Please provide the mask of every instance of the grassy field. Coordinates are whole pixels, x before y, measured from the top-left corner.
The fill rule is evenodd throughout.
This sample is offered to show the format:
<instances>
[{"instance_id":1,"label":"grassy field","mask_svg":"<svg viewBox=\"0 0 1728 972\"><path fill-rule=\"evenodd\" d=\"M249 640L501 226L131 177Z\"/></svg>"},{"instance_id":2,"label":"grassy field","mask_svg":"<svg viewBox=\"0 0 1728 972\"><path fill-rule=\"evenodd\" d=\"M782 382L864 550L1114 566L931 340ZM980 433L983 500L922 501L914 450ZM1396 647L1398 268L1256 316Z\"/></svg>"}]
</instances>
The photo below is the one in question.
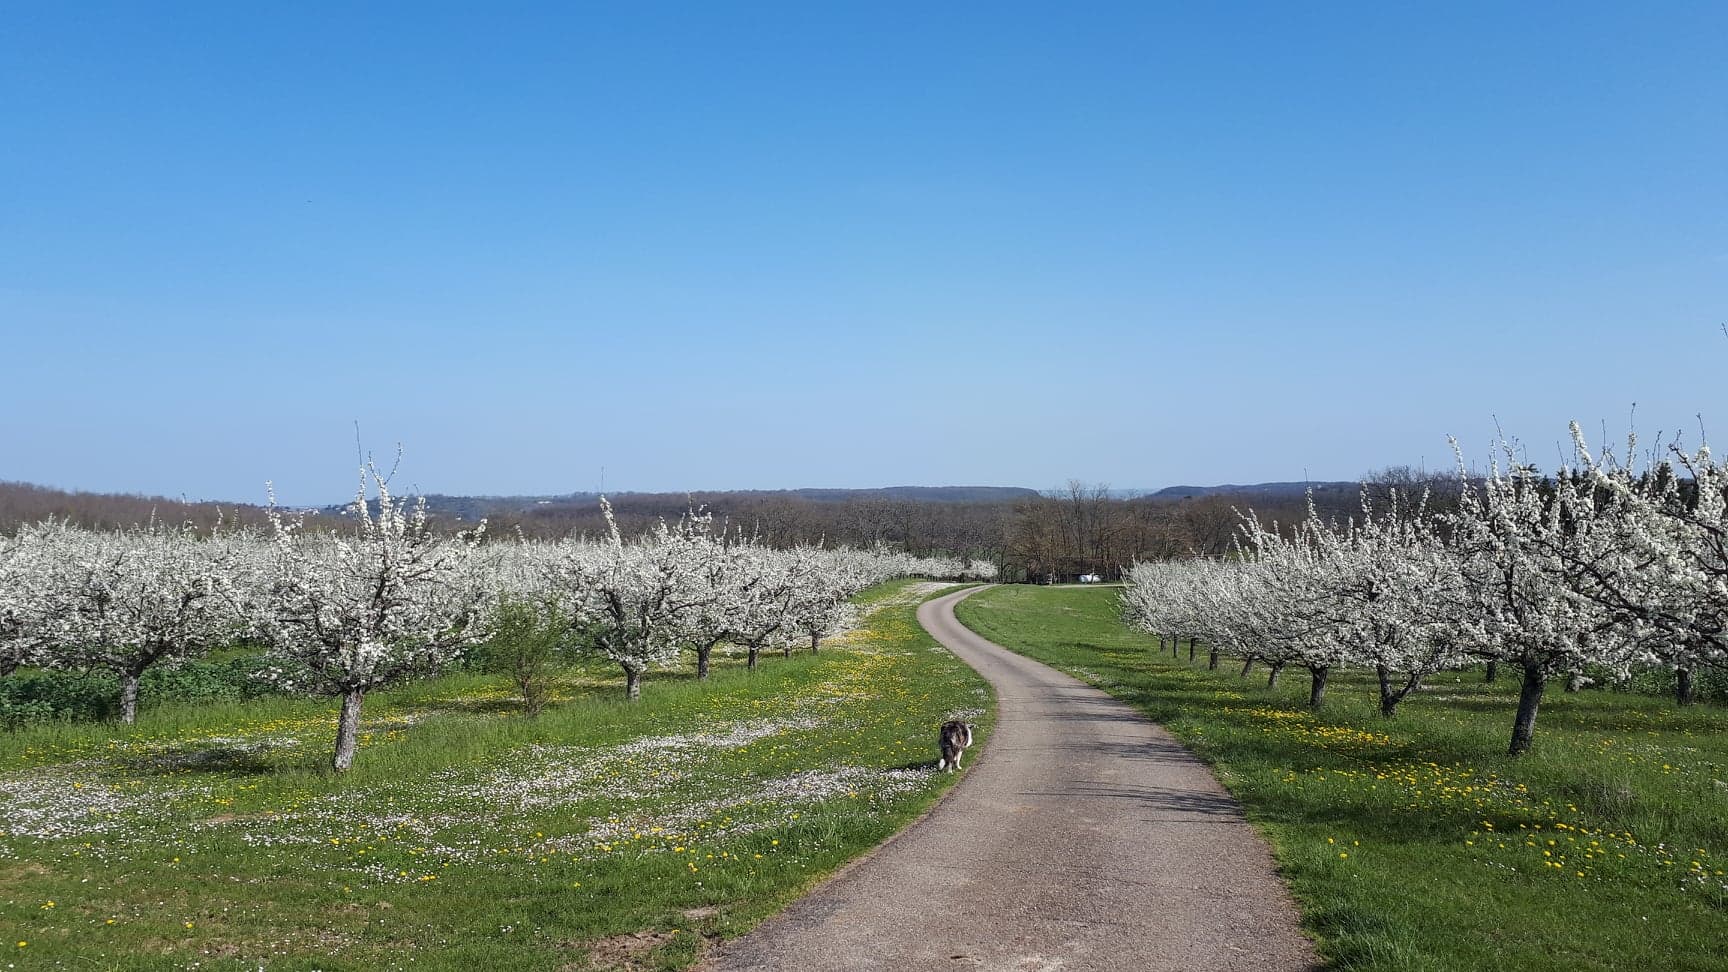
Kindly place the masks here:
<instances>
[{"instance_id":1,"label":"grassy field","mask_svg":"<svg viewBox=\"0 0 1728 972\"><path fill-rule=\"evenodd\" d=\"M1504 756L1517 692L1515 677L1484 686L1481 671L1445 673L1402 705L1394 721L1378 716L1369 673L1335 675L1323 713L1308 712L1306 672L1286 670L1279 688L1268 691L1262 675L1239 678L1240 664L1208 673L1204 651L1195 665L1157 653L1155 641L1119 623L1112 589L1010 587L989 590L960 603L959 618L983 636L1081 677L1142 709L1210 762L1267 838L1325 956L1338 968L1388 970L1728 970L1728 711L1713 706L1681 710L1665 699L1607 691L1551 692L1541 710L1534 753L1516 760Z\"/></svg>"},{"instance_id":2,"label":"grassy field","mask_svg":"<svg viewBox=\"0 0 1728 972\"><path fill-rule=\"evenodd\" d=\"M901 581L866 592L866 621L817 656L768 657L754 674L733 660L702 683L679 671L649 676L640 704L624 704L615 669L573 672L539 720L519 717L500 678L457 675L367 697L364 738L354 771L339 778L325 770L334 729L335 703L276 700L149 710L136 726L57 724L0 734L0 967L23 969L511 969L676 968L691 963L709 937L739 934L841 863L882 840L925 808L953 778L933 771L935 728L958 713L989 725L988 686L920 630L913 613L926 588Z\"/></svg>"}]
</instances>

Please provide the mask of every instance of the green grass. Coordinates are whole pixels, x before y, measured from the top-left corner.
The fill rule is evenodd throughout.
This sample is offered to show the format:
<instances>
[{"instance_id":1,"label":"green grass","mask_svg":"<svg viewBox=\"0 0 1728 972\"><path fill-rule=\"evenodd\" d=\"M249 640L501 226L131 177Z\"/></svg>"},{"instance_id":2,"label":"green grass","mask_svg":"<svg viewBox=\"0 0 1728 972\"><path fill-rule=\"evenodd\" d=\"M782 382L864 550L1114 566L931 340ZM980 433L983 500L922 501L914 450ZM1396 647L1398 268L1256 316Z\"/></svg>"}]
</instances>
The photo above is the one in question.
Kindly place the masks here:
<instances>
[{"instance_id":1,"label":"green grass","mask_svg":"<svg viewBox=\"0 0 1728 972\"><path fill-rule=\"evenodd\" d=\"M732 658L703 683L681 670L650 675L640 704L623 703L620 677L603 666L571 673L539 720L520 718L501 678L456 674L368 697L356 768L342 777L325 770L334 729L334 702L278 700L151 709L136 726L52 724L0 735L0 965L28 968L125 969L577 969L618 966L678 968L695 960L707 939L741 933L840 864L886 838L926 807L954 778L932 771L934 730L946 717L992 708L986 684L916 626L917 588L895 582L860 597L874 609L860 628L814 656L767 657L753 674Z\"/></svg>"},{"instance_id":2,"label":"green grass","mask_svg":"<svg viewBox=\"0 0 1728 972\"><path fill-rule=\"evenodd\" d=\"M1243 680L1228 659L1208 673L1204 650L1194 664L1157 653L1156 641L1120 623L1112 590L1012 586L986 591L960 603L958 617L979 634L1083 678L1140 708L1210 762L1270 843L1324 956L1337 968L1387 970L1728 970L1728 712L1714 706L1682 710L1662 698L1606 691L1550 692L1540 712L1534 753L1514 760L1504 755L1516 699L1516 678L1484 686L1480 670L1443 674L1405 702L1390 722L1377 715L1370 672L1335 673L1323 713L1308 712L1306 672L1287 669L1277 690L1264 689L1264 668Z\"/></svg>"}]
</instances>

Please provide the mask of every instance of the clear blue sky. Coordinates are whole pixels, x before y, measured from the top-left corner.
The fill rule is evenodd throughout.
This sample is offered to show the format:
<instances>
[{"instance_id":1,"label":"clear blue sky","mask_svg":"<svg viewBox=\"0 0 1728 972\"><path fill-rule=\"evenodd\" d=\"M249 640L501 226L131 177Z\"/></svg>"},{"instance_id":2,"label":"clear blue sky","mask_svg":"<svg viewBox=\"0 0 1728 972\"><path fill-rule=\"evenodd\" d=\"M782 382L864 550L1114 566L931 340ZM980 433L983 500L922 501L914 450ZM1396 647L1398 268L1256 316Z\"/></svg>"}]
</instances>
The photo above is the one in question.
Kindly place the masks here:
<instances>
[{"instance_id":1,"label":"clear blue sky","mask_svg":"<svg viewBox=\"0 0 1728 972\"><path fill-rule=\"evenodd\" d=\"M0 58L0 480L257 501L270 477L289 501L337 500L350 489L355 418L375 452L406 444L405 476L429 492L560 492L591 488L659 489L964 483L1051 486L1071 476L1127 487L1352 476L1385 463L1448 463L1448 432L1483 450L1498 419L1549 456L1571 417L1621 430L1634 401L1645 430L1728 421L1728 4L1155 4L442 4L73 3L5 2Z\"/></svg>"}]
</instances>

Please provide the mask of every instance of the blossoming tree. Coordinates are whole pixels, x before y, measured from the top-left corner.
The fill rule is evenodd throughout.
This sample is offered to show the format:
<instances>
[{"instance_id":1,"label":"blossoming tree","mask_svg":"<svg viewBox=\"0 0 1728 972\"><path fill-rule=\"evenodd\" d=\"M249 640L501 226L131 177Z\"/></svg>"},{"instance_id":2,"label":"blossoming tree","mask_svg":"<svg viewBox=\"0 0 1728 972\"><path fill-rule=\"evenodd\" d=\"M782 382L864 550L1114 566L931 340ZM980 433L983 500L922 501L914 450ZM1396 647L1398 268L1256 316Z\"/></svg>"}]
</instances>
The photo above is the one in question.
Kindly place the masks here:
<instances>
[{"instance_id":1,"label":"blossoming tree","mask_svg":"<svg viewBox=\"0 0 1728 972\"><path fill-rule=\"evenodd\" d=\"M711 550L708 517L692 513L673 526L662 521L644 537L628 541L620 533L609 503L602 499L602 508L610 533L603 543L571 545L555 571L552 583L564 592L591 647L620 666L626 678L625 693L630 701L640 698L642 676L652 667L674 658L687 633L679 626L689 613L716 595L700 582L703 559Z\"/></svg>"},{"instance_id":2,"label":"blossoming tree","mask_svg":"<svg viewBox=\"0 0 1728 972\"><path fill-rule=\"evenodd\" d=\"M0 676L4 676L35 660L40 607L43 599L38 585L41 579L40 535L42 526L23 528L16 537L0 535Z\"/></svg>"},{"instance_id":3,"label":"blossoming tree","mask_svg":"<svg viewBox=\"0 0 1728 972\"><path fill-rule=\"evenodd\" d=\"M349 529L309 529L304 518L287 516L271 501L269 516L274 532L273 555L256 600L257 629L282 665L279 674L284 684L316 694L342 698L332 765L338 771L348 771L355 758L363 699L373 689L436 670L478 641L483 632L483 594L477 573L478 533L446 534L430 529L423 500L412 504L391 494L389 480L370 460L363 466L359 490L346 514L353 520Z\"/></svg>"},{"instance_id":4,"label":"blossoming tree","mask_svg":"<svg viewBox=\"0 0 1728 972\"><path fill-rule=\"evenodd\" d=\"M204 540L189 526L173 527L151 524L125 531L100 532L50 526L33 537L34 553L40 573L34 592L34 642L41 650L41 660L57 668L110 671L120 679L119 717L127 724L136 720L141 675L155 664L180 662L234 642L244 629L233 579L239 571L230 546L217 539Z\"/></svg>"}]
</instances>

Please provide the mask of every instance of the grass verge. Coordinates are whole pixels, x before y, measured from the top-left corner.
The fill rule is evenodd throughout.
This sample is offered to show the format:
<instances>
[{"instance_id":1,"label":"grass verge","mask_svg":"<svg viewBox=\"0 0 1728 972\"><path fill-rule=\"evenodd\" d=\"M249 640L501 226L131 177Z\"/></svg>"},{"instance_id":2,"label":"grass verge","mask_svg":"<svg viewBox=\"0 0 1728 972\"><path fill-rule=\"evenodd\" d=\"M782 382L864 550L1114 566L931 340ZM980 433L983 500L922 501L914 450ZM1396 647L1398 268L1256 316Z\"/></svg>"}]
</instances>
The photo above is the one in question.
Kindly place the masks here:
<instances>
[{"instance_id":1,"label":"grass verge","mask_svg":"<svg viewBox=\"0 0 1728 972\"><path fill-rule=\"evenodd\" d=\"M960 603L956 614L969 628L1000 644L1080 677L1145 711L1210 763L1269 841L1324 956L1337 968L1357 970L1728 970L1728 742L1728 714L1718 707L1679 708L1660 698L1606 691L1552 692L1541 710L1534 753L1516 760L1503 756L1516 699L1516 679L1483 685L1481 671L1445 673L1403 704L1393 721L1378 716L1369 672L1335 673L1324 711L1308 711L1305 672L1287 670L1276 690L1264 688L1264 674L1238 677L1239 665L1210 673L1203 651L1195 664L1157 652L1155 640L1122 625L1110 590L1011 586L983 592Z\"/></svg>"},{"instance_id":2,"label":"grass verge","mask_svg":"<svg viewBox=\"0 0 1728 972\"><path fill-rule=\"evenodd\" d=\"M740 933L912 819L954 780L933 770L935 727L957 713L988 722L989 694L981 679L922 632L913 614L929 586L897 581L865 593L865 621L817 655L766 658L755 673L733 660L701 683L680 669L649 678L640 704L622 703L618 679L603 667L577 672L560 685L556 703L536 720L521 719L500 679L459 674L368 697L361 751L353 772L339 778L324 769L334 728L334 704L277 699L241 704L166 707L146 713L137 725L48 725L0 735L0 964L12 968L305 970L681 968L697 959L707 939Z\"/></svg>"}]
</instances>

